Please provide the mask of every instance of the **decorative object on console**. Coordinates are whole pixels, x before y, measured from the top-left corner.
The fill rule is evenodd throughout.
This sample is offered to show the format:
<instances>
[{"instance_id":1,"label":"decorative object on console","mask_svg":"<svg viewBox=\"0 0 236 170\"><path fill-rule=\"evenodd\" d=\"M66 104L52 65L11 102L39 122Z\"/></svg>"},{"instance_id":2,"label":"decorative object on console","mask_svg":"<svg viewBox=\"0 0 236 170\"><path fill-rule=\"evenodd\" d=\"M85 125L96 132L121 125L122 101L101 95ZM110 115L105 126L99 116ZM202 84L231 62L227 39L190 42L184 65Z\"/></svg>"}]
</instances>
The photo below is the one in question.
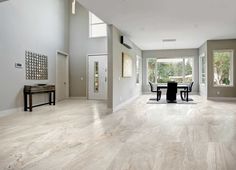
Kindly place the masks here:
<instances>
[{"instance_id":1,"label":"decorative object on console","mask_svg":"<svg viewBox=\"0 0 236 170\"><path fill-rule=\"evenodd\" d=\"M26 79L29 80L47 80L48 78L48 59L46 55L39 54L28 51L26 51L25 54L25 59L26 75Z\"/></svg>"},{"instance_id":2,"label":"decorative object on console","mask_svg":"<svg viewBox=\"0 0 236 170\"><path fill-rule=\"evenodd\" d=\"M122 53L122 77L132 77L132 70L133 72L132 66L133 62L132 64L132 57L124 53Z\"/></svg>"}]
</instances>

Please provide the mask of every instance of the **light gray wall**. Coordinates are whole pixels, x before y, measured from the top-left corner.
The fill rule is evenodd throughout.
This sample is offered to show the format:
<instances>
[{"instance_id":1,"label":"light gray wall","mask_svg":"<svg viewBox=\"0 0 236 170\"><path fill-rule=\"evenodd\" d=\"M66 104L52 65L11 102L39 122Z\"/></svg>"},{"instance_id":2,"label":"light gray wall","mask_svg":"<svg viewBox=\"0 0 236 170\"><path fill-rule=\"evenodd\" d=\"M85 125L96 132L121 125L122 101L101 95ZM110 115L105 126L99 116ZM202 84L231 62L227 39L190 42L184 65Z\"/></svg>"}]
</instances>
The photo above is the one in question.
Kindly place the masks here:
<instances>
[{"instance_id":1,"label":"light gray wall","mask_svg":"<svg viewBox=\"0 0 236 170\"><path fill-rule=\"evenodd\" d=\"M68 52L69 15L68 12L69 7L67 0L14 0L4 2L0 3L0 60L1 66L0 77L1 81L0 96L0 110L4 110L19 107L23 107L23 86L26 84L46 83L55 84L55 66L56 64L55 59L57 50ZM28 81L25 77L25 67L22 69L16 69L14 66L15 62L25 63L25 50L29 50L35 52L47 55L48 56L49 78L45 81Z\"/></svg>"},{"instance_id":2,"label":"light gray wall","mask_svg":"<svg viewBox=\"0 0 236 170\"><path fill-rule=\"evenodd\" d=\"M140 49L134 44L132 44L132 49L129 49L124 46L120 43L120 39L121 35L123 35L117 28L111 25L107 28L109 28L109 36L108 40L109 48L108 46L109 52L108 62L109 64L108 72L109 70L108 76L109 86L113 87L109 87L108 94L109 101L113 100L112 101L112 103L109 103L109 106L112 106L113 109L116 109L120 105L125 102L132 98L141 94L141 84L143 83L140 83L140 87L136 85L136 76L135 72L136 68L135 66L136 60L136 55L142 57L142 53ZM123 78L122 75L122 52L126 53L132 57L133 65L133 76L130 78Z\"/></svg>"},{"instance_id":3,"label":"light gray wall","mask_svg":"<svg viewBox=\"0 0 236 170\"><path fill-rule=\"evenodd\" d=\"M207 58L207 47L207 43L204 43L199 49L199 94L202 96L207 97L207 83L208 83L207 79L208 75L207 74L207 59L206 60L206 83L204 84L201 83L201 67L200 58L201 56L205 56Z\"/></svg>"},{"instance_id":4,"label":"light gray wall","mask_svg":"<svg viewBox=\"0 0 236 170\"><path fill-rule=\"evenodd\" d=\"M90 54L103 54L107 53L107 37L99 38L89 38L89 11L83 7L83 6L78 3L76 3L76 14L74 15L70 14L70 96L73 97L86 97L87 95L87 79L86 75L87 71L87 56ZM72 2L71 0L69 1Z\"/></svg>"},{"instance_id":5,"label":"light gray wall","mask_svg":"<svg viewBox=\"0 0 236 170\"><path fill-rule=\"evenodd\" d=\"M207 51L208 55L207 59L208 65L208 97L236 97L236 39L231 39L233 40L211 40L207 41ZM214 80L213 73L214 75L213 66L213 51L216 50L224 50L227 49L234 50L234 71L233 69L234 77L234 86L232 87L214 87L213 78ZM220 94L218 96L217 93L219 90Z\"/></svg>"},{"instance_id":6,"label":"light gray wall","mask_svg":"<svg viewBox=\"0 0 236 170\"><path fill-rule=\"evenodd\" d=\"M180 49L176 50L149 50L143 51L143 92L149 92L150 90L150 88L148 84L147 83L147 58L169 58L188 57L194 57L194 78L193 76L194 80L193 92L198 93L199 91L199 53L198 49Z\"/></svg>"}]
</instances>

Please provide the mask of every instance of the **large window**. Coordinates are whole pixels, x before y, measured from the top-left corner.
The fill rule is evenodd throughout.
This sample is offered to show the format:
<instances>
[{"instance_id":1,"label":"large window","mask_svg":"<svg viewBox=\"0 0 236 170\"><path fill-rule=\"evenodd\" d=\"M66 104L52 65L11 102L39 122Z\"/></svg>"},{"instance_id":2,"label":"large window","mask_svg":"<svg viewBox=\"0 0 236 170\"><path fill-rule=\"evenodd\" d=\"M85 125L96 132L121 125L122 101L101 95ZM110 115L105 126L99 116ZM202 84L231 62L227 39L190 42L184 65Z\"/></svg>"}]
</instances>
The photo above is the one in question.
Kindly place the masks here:
<instances>
[{"instance_id":1,"label":"large window","mask_svg":"<svg viewBox=\"0 0 236 170\"><path fill-rule=\"evenodd\" d=\"M193 81L193 58L187 57L189 58L179 58L163 59L159 59L151 58L147 59L147 75L148 81L155 83L166 83L169 81L175 81L181 83L188 83Z\"/></svg>"},{"instance_id":2,"label":"large window","mask_svg":"<svg viewBox=\"0 0 236 170\"><path fill-rule=\"evenodd\" d=\"M214 77L214 86L232 86L233 84L233 50L221 50L217 51L213 51L213 59Z\"/></svg>"},{"instance_id":3,"label":"large window","mask_svg":"<svg viewBox=\"0 0 236 170\"><path fill-rule=\"evenodd\" d=\"M92 13L90 11L89 16L89 37L92 38L99 37L103 37L107 36L107 25L99 18Z\"/></svg>"}]
</instances>

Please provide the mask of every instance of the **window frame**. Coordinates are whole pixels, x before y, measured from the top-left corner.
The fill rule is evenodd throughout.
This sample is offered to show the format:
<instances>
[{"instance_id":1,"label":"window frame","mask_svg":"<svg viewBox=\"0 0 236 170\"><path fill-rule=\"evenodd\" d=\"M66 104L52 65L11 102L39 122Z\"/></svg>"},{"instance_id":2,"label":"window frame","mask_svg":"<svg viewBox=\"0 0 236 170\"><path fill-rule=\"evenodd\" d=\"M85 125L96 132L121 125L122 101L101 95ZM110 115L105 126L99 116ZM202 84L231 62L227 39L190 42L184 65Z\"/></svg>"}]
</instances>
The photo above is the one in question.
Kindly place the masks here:
<instances>
[{"instance_id":1,"label":"window frame","mask_svg":"<svg viewBox=\"0 0 236 170\"><path fill-rule=\"evenodd\" d=\"M218 50L213 50L212 53L212 75L213 73L212 78L213 87L214 87L218 88L216 87L227 88L231 88L235 86L234 79L234 50L232 49L222 49ZM230 85L215 85L214 82L214 53L217 52L232 52L231 58L231 62L230 62L231 64L230 69L233 71L229 71L233 74L231 76L232 78L232 84Z\"/></svg>"},{"instance_id":2,"label":"window frame","mask_svg":"<svg viewBox=\"0 0 236 170\"><path fill-rule=\"evenodd\" d=\"M95 38L100 38L107 37L107 24L102 20L94 14L93 13L89 11L89 37L90 39ZM93 36L92 33L92 27L96 25L105 25L106 27L106 35L100 36ZM94 15L102 21L104 22L96 23L92 23L92 15Z\"/></svg>"},{"instance_id":3,"label":"window frame","mask_svg":"<svg viewBox=\"0 0 236 170\"><path fill-rule=\"evenodd\" d=\"M185 59L187 58L191 58L193 62L192 71L192 81L195 81L194 76L194 66L195 68L194 63L195 63L194 60L194 56L190 56L188 57L173 57L169 58L161 57L163 58L159 57L161 58L154 57L150 57L146 58L146 85L150 84L149 83L148 74L148 60L151 59L156 59L154 60L163 59L182 59L183 67L182 75L184 79L185 77ZM157 78L157 69L155 69L155 83L153 84L157 84L157 81L156 76ZM157 61L155 64L155 68L157 68ZM167 84L165 83L158 83L158 84L162 85L160 84ZM182 83L178 83L181 84L187 84L184 82Z\"/></svg>"},{"instance_id":4,"label":"window frame","mask_svg":"<svg viewBox=\"0 0 236 170\"><path fill-rule=\"evenodd\" d=\"M200 76L200 84L204 86L207 84L207 55L206 57L205 53L201 55L200 55L199 59L201 60L199 61L200 67L199 72ZM203 83L203 80L202 82L203 79L202 74L203 76L202 67L203 69L203 64L202 60L205 59L205 67L204 65L205 69L204 67L205 71L205 83Z\"/></svg>"},{"instance_id":5,"label":"window frame","mask_svg":"<svg viewBox=\"0 0 236 170\"><path fill-rule=\"evenodd\" d=\"M136 68L136 73L135 71L136 75L136 79L137 77L137 73L139 76L139 81L137 84L137 78L136 81L136 85L140 85L142 80L141 76L142 72L142 58L138 55L136 55L136 64L135 62ZM139 70L137 67L137 61L138 63Z\"/></svg>"}]
</instances>

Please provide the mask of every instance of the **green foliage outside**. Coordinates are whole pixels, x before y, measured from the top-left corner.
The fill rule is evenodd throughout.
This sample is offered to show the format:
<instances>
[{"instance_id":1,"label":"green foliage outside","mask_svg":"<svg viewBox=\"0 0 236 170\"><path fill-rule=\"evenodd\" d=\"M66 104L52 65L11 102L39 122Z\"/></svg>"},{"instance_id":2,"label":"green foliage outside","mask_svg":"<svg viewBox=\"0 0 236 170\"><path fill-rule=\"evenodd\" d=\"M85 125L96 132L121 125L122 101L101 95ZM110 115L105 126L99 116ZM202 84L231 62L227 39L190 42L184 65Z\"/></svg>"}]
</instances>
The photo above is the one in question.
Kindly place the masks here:
<instances>
[{"instance_id":1,"label":"green foliage outside","mask_svg":"<svg viewBox=\"0 0 236 170\"><path fill-rule=\"evenodd\" d=\"M214 52L214 84L217 85L230 85L230 58L231 60L230 53L228 52Z\"/></svg>"},{"instance_id":2,"label":"green foliage outside","mask_svg":"<svg viewBox=\"0 0 236 170\"><path fill-rule=\"evenodd\" d=\"M156 59L149 59L148 62L148 80L154 83L155 83L155 80L157 80L157 83L166 83L169 81L175 81L179 83L187 83L192 82L192 67L191 63L192 59L185 59L185 67L183 67L183 60L181 60L178 62L169 62L157 62Z\"/></svg>"},{"instance_id":3,"label":"green foliage outside","mask_svg":"<svg viewBox=\"0 0 236 170\"><path fill-rule=\"evenodd\" d=\"M153 83L155 83L155 79L156 81L155 76L155 70L156 64L155 66L156 63L156 59L149 59L148 62L148 80Z\"/></svg>"}]
</instances>

